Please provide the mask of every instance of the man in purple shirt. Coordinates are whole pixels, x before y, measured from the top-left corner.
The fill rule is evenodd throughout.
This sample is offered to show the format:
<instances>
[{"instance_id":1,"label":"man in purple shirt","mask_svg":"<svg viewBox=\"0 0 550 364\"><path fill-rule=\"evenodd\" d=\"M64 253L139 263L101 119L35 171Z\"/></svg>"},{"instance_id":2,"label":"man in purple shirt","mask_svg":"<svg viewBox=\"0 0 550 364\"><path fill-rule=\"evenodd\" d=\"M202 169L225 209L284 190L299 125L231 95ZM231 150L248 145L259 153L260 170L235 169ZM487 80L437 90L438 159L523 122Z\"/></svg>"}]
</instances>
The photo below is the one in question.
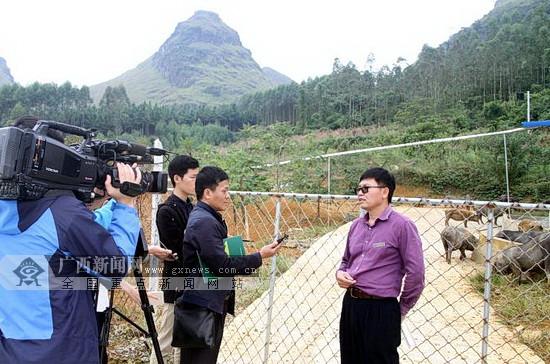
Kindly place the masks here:
<instances>
[{"instance_id":1,"label":"man in purple shirt","mask_svg":"<svg viewBox=\"0 0 550 364\"><path fill-rule=\"evenodd\" d=\"M366 215L355 220L350 229L345 250L340 267L336 274L338 285L347 290L344 297L340 325L340 343L342 364L354 363L400 363L397 350L401 340L400 332L401 321L417 301L424 287L424 264L421 240L416 227L410 219L392 209L390 205L395 188L395 178L384 168L372 168L362 174L357 191L360 207L366 211Z\"/></svg>"}]
</instances>

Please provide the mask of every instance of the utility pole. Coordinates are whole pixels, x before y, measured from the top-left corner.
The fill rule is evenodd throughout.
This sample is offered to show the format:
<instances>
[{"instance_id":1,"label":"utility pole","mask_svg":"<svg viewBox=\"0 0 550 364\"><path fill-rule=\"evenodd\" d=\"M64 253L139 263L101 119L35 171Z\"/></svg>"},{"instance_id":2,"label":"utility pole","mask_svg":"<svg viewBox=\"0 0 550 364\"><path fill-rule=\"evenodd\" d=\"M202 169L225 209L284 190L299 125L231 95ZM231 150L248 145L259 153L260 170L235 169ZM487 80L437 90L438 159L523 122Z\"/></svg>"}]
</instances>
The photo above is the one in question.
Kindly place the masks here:
<instances>
[{"instance_id":1,"label":"utility pole","mask_svg":"<svg viewBox=\"0 0 550 364\"><path fill-rule=\"evenodd\" d=\"M530 91L527 91L527 121L530 122Z\"/></svg>"}]
</instances>

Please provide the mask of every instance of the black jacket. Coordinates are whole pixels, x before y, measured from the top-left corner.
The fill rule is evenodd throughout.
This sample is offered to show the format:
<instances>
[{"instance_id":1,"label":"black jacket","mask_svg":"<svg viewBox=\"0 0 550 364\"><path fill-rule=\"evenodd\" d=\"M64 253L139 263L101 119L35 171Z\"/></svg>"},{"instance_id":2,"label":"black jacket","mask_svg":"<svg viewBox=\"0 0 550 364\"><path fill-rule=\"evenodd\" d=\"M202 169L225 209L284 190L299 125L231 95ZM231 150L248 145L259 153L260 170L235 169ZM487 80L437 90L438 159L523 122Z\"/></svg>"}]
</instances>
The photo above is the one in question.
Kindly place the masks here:
<instances>
[{"instance_id":1,"label":"black jacket","mask_svg":"<svg viewBox=\"0 0 550 364\"><path fill-rule=\"evenodd\" d=\"M197 271L200 271L199 256L204 264L215 277L232 277L236 275L243 275L250 274L263 263L259 253L236 257L229 257L224 250L223 239L227 237L227 227L220 214L207 204L199 201L190 215L183 243L183 253L186 276L194 278L203 276ZM186 287L178 302L185 302L205 307L224 315L224 300L228 298L227 312L234 315L235 297L235 290L206 290L190 289Z\"/></svg>"},{"instance_id":2,"label":"black jacket","mask_svg":"<svg viewBox=\"0 0 550 364\"><path fill-rule=\"evenodd\" d=\"M183 277L183 239L189 216L193 208L190 199L184 201L172 193L163 204L159 205L156 217L156 222L160 240L166 248L178 254L179 259L175 261L164 261L163 277ZM164 302L169 303L174 303L176 298L181 293L176 290L163 289L164 298ZM171 288L175 286L172 281Z\"/></svg>"}]
</instances>

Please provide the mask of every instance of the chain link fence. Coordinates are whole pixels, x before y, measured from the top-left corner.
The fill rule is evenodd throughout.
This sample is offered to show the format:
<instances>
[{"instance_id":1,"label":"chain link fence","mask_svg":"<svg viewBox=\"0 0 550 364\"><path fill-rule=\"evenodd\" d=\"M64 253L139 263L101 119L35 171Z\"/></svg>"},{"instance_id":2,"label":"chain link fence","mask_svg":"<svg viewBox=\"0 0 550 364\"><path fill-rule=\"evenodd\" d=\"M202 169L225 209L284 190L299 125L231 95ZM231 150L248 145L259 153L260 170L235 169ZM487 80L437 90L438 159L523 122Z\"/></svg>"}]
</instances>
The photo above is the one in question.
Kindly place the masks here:
<instances>
[{"instance_id":1,"label":"chain link fence","mask_svg":"<svg viewBox=\"0 0 550 364\"><path fill-rule=\"evenodd\" d=\"M507 204L489 205L485 202L448 201L398 198L393 202L396 209L414 220L422 237L426 264L426 290L406 321L415 343L409 347L405 341L400 348L402 362L468 362L536 363L550 360L547 331L550 324L549 287L545 276L535 271L544 269L542 260L525 269L523 284L519 285L515 274L493 274L495 259L485 260L488 248L490 257L515 244L492 236L502 230L517 231L518 223L527 219L535 226L548 226L549 205ZM249 247L253 250L270 241L276 232L287 232L291 238L279 255L263 268L259 277L243 278L243 287L239 291L239 314L227 322L220 362L227 363L284 362L317 363L339 362L338 328L343 290L336 285L334 276L344 249L350 222L360 214L354 196L331 196L283 195L235 192L233 196L233 207L225 216L231 233L256 242ZM458 214L447 221L451 227L462 226L466 219L467 229L480 242L472 254L474 259L459 260L459 251L453 252L450 265L446 262L441 235L446 225L447 216L454 209ZM530 254L539 247L534 240L526 243L529 248L522 256ZM489 306L491 295L495 296L496 307ZM507 297L504 304L497 303L503 295ZM476 216L482 216L480 221L474 221Z\"/></svg>"},{"instance_id":2,"label":"chain link fence","mask_svg":"<svg viewBox=\"0 0 550 364\"><path fill-rule=\"evenodd\" d=\"M550 237L548 232L550 217L550 205L408 198L394 198L393 207L415 221L422 239L426 269L426 287L421 297L403 323L413 340L403 340L399 350L402 363L550 363ZM241 235L246 241L246 248L252 252L271 241L276 233L286 233L290 236L277 256L264 263L256 277L239 277L237 281L237 314L227 317L219 363L340 363L338 331L343 291L335 282L335 273L343 253L350 224L360 214L355 196L282 194L251 192L232 192L232 206L223 214L231 235ZM468 237L465 260L460 259L460 250L452 250L448 264L442 235L450 232ZM131 345L143 346L145 341L136 330L122 345L131 357L145 360L147 353L140 349L132 350ZM141 313L138 306L127 299L121 298L122 309L139 320ZM113 357L125 358L118 343L110 348ZM449 245L459 248L455 240Z\"/></svg>"}]
</instances>

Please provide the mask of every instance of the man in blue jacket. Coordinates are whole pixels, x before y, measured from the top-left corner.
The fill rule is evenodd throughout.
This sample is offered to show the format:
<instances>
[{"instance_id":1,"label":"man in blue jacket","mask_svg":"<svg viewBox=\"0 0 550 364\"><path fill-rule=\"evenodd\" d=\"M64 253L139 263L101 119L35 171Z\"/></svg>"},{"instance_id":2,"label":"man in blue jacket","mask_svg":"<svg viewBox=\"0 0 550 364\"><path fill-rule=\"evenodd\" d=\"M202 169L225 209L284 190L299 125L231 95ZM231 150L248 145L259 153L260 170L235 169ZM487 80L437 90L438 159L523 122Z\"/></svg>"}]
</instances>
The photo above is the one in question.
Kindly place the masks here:
<instances>
[{"instance_id":1,"label":"man in blue jacket","mask_svg":"<svg viewBox=\"0 0 550 364\"><path fill-rule=\"evenodd\" d=\"M128 258L134 255L139 234L140 224L134 205L135 198L123 195L119 190L112 187L109 175L105 183L107 192L116 201L111 205L112 219L107 229L101 226L91 212L71 192L51 191L44 197L35 201L0 200L0 363L99 363L98 336L92 290L72 287L79 282L76 278L89 274L78 261L83 257L91 257L95 260L96 275L124 277L128 268ZM129 165L118 164L119 180L138 183L142 177L139 169L133 170Z\"/></svg>"},{"instance_id":2,"label":"man in blue jacket","mask_svg":"<svg viewBox=\"0 0 550 364\"><path fill-rule=\"evenodd\" d=\"M196 178L195 190L198 202L190 215L184 237L183 248L184 266L188 277L196 277L196 273L201 271L199 257L211 274L217 277L232 277L236 275L249 275L262 265L262 258L267 258L276 254L280 246L275 241L265 246L258 252L243 256L229 256L225 253L223 241L227 236L227 227L220 213L227 209L231 201L229 193L229 177L222 169L215 167L205 167L200 170ZM196 306L205 307L214 312L216 321L215 346L211 349L181 349L180 363L193 364L216 364L217 358L222 340L224 321L227 313L234 314L235 298L235 292L232 288L228 290L218 289L190 289L186 288L177 303L189 308Z\"/></svg>"}]
</instances>

